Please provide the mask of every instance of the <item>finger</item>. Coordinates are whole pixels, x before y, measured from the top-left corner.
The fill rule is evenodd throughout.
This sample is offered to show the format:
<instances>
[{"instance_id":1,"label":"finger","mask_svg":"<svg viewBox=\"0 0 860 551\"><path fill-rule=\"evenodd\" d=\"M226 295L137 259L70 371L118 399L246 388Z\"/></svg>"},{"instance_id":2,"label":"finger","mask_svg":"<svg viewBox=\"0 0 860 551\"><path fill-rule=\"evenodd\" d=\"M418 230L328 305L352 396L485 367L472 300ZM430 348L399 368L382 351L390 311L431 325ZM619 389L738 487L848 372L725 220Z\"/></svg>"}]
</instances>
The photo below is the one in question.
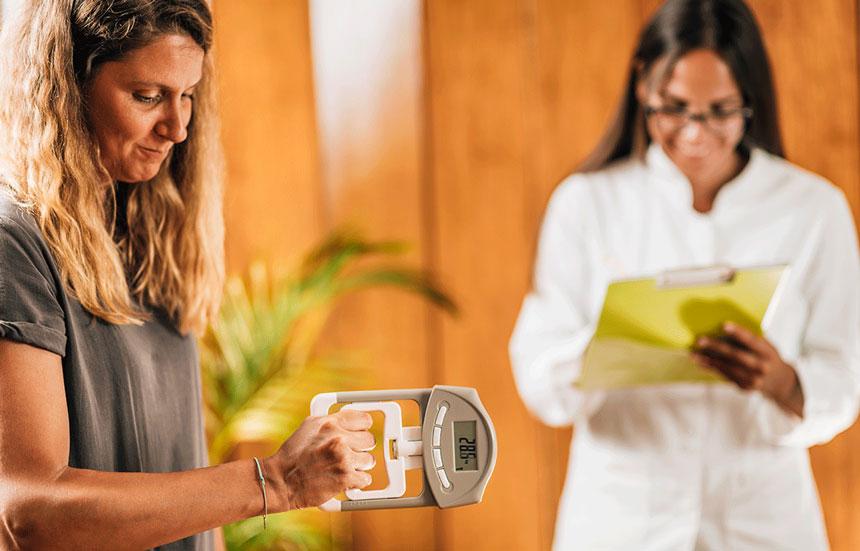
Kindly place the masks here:
<instances>
[{"instance_id":1,"label":"finger","mask_svg":"<svg viewBox=\"0 0 860 551\"><path fill-rule=\"evenodd\" d=\"M353 464L355 469L361 471L367 471L371 470L375 467L376 463L376 459L372 454L368 453L358 453L353 455Z\"/></svg>"},{"instance_id":2,"label":"finger","mask_svg":"<svg viewBox=\"0 0 860 551\"><path fill-rule=\"evenodd\" d=\"M693 353L692 356L695 362L708 369L719 372L727 379L734 383L742 389L749 389L754 388L757 383L758 376L742 367L723 360L711 357L703 354Z\"/></svg>"},{"instance_id":3,"label":"finger","mask_svg":"<svg viewBox=\"0 0 860 551\"><path fill-rule=\"evenodd\" d=\"M729 364L710 359L707 359L703 366L718 373L726 379L734 384L738 387L744 390L749 390L754 386L754 381L747 372L739 371Z\"/></svg>"},{"instance_id":4,"label":"finger","mask_svg":"<svg viewBox=\"0 0 860 551\"><path fill-rule=\"evenodd\" d=\"M363 452L369 451L375 448L376 442L374 435L366 431L359 432L353 432L349 433L349 444L352 449L356 451Z\"/></svg>"},{"instance_id":5,"label":"finger","mask_svg":"<svg viewBox=\"0 0 860 551\"><path fill-rule=\"evenodd\" d=\"M341 427L347 430L354 431L364 431L370 428L373 423L373 419L369 412L355 410L340 410L335 414Z\"/></svg>"},{"instance_id":6,"label":"finger","mask_svg":"<svg viewBox=\"0 0 860 551\"><path fill-rule=\"evenodd\" d=\"M753 355L748 351L733 344L720 339L702 338L696 342L695 351L696 351L712 359L735 364L739 364L749 366L752 368L757 368L757 357Z\"/></svg>"},{"instance_id":7,"label":"finger","mask_svg":"<svg viewBox=\"0 0 860 551\"><path fill-rule=\"evenodd\" d=\"M767 340L744 327L738 324L731 322L726 322L723 326L724 331L730 336L738 341L751 350L762 356L768 355L772 353L773 348Z\"/></svg>"},{"instance_id":8,"label":"finger","mask_svg":"<svg viewBox=\"0 0 860 551\"><path fill-rule=\"evenodd\" d=\"M362 471L354 471L347 480L347 489L359 489L364 488L368 486L372 483L372 478L370 474L366 472Z\"/></svg>"},{"instance_id":9,"label":"finger","mask_svg":"<svg viewBox=\"0 0 860 551\"><path fill-rule=\"evenodd\" d=\"M705 337L700 337L696 344L698 351L712 358L733 364L737 364L755 373L762 373L762 368L761 361L757 355L749 351L722 340Z\"/></svg>"}]
</instances>

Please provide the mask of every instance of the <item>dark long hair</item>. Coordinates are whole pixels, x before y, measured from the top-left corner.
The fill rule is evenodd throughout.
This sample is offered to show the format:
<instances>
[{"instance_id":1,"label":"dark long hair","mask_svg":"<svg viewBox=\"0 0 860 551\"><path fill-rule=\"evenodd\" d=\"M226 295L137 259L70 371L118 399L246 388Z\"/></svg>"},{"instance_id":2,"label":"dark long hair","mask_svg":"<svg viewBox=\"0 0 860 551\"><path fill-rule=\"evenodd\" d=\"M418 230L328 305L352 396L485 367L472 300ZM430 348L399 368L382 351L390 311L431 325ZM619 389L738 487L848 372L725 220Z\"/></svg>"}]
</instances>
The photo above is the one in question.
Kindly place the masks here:
<instances>
[{"instance_id":1,"label":"dark long hair","mask_svg":"<svg viewBox=\"0 0 860 551\"><path fill-rule=\"evenodd\" d=\"M728 65L741 91L745 104L753 109L753 117L747 122L744 135L739 147L758 147L776 155L783 156L783 148L777 113L775 90L768 58L758 25L753 14L743 0L667 0L657 11L642 31L632 60L624 93L613 120L595 149L577 170L584 172L598 170L616 160L633 155L642 157L650 141L645 128L645 115L635 93L640 79L647 78L657 62L661 62L661 77L670 76L676 62L688 52L703 48L712 50Z\"/></svg>"}]
</instances>

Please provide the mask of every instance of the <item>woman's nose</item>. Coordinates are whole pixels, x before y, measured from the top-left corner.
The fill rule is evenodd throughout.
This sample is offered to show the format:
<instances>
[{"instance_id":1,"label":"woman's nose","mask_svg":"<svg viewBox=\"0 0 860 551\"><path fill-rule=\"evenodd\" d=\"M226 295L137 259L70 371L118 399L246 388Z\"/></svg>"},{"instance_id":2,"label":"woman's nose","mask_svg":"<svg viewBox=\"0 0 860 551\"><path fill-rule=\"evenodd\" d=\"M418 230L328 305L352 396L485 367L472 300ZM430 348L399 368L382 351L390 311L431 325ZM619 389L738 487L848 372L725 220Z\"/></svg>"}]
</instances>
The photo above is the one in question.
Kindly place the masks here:
<instances>
[{"instance_id":1,"label":"woman's nose","mask_svg":"<svg viewBox=\"0 0 860 551\"><path fill-rule=\"evenodd\" d=\"M697 141L704 137L705 131L705 125L704 121L691 119L684 122L686 123L681 127L679 133L681 138L688 141Z\"/></svg>"},{"instance_id":2,"label":"woman's nose","mask_svg":"<svg viewBox=\"0 0 860 551\"><path fill-rule=\"evenodd\" d=\"M184 112L182 106L178 104L172 104L167 106L163 115L156 125L155 130L158 135L174 143L179 143L183 141L187 138L187 122L189 118Z\"/></svg>"}]
</instances>

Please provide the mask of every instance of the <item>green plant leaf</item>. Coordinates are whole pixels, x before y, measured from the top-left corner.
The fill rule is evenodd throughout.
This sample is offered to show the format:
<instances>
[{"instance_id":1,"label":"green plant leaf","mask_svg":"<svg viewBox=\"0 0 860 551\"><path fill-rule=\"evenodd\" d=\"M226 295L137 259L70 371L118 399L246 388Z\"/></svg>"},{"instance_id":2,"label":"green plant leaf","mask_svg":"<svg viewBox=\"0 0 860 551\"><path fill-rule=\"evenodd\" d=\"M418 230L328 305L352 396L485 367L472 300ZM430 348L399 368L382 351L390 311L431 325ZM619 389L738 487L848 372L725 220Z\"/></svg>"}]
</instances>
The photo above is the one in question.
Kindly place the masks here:
<instances>
[{"instance_id":1,"label":"green plant leaf","mask_svg":"<svg viewBox=\"0 0 860 551\"><path fill-rule=\"evenodd\" d=\"M369 371L355 355L319 350L319 339L329 317L341 299L364 289L390 287L421 296L449 313L457 313L456 305L426 273L398 265L379 266L374 260L402 255L408 248L404 243L390 241L368 242L357 231L341 229L332 233L310 252L295 271L275 276L261 262L253 263L244 279L235 276L228 279L221 311L199 343L207 434L210 444L210 463L215 464L231 459L241 443L264 444L273 451L297 429L307 416L311 397L322 392L357 388L369 379ZM299 511L271 517L270 529L260 533L258 519L250 519L224 528L229 549L334 549L338 546L329 533L330 517L315 510L316 516Z\"/></svg>"}]
</instances>

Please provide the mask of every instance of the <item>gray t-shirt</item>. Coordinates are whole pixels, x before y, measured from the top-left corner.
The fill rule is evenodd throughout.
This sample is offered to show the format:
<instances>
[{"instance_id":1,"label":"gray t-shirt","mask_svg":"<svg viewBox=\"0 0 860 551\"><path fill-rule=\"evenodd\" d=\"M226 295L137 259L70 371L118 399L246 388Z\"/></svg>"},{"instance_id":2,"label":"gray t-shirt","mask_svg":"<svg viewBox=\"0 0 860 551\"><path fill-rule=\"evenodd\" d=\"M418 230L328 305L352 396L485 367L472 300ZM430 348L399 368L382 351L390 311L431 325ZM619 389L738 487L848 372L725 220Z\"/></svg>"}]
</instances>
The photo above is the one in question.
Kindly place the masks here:
<instances>
[{"instance_id":1,"label":"gray t-shirt","mask_svg":"<svg viewBox=\"0 0 860 551\"><path fill-rule=\"evenodd\" d=\"M208 465L201 413L201 385L195 340L190 335L181 335L164 313L155 311L151 320L141 326L111 324L93 316L66 292L53 257L34 219L15 205L6 191L0 189L0 337L44 349L61 356L70 432L70 467L117 472L166 472L187 470ZM207 532L160 547L169 550L209 550L213 548L213 533Z\"/></svg>"}]
</instances>

